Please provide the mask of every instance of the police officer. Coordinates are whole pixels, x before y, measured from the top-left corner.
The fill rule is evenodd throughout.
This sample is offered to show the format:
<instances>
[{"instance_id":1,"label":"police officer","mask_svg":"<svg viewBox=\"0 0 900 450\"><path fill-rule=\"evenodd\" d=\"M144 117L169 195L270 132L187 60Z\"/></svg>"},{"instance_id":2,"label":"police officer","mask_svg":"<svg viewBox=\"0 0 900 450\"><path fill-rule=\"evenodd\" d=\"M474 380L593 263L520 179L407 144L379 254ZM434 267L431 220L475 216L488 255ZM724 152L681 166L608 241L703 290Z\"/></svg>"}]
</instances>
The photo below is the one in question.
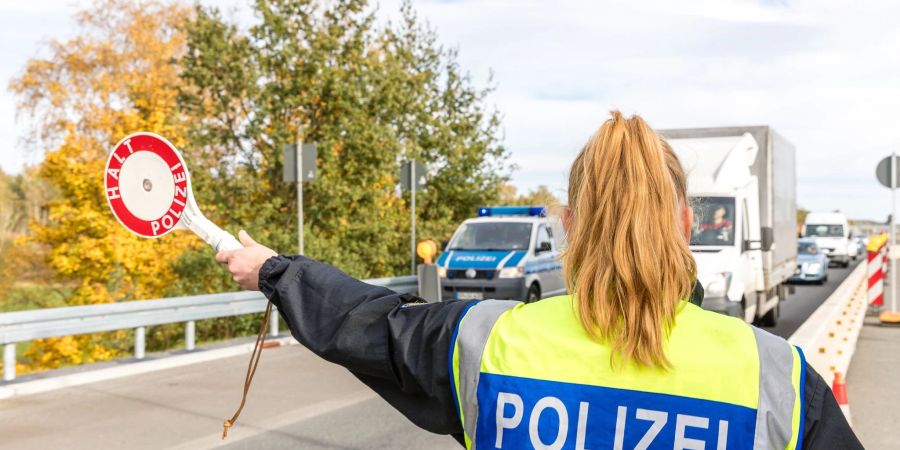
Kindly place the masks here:
<instances>
[{"instance_id":1,"label":"police officer","mask_svg":"<svg viewBox=\"0 0 900 450\"><path fill-rule=\"evenodd\" d=\"M805 362L802 352L780 338L735 319L700 309L688 302L697 269L688 247L693 212L686 202L685 174L673 152L640 117L626 118L615 111L586 144L573 165L569 185L569 208L563 215L569 246L563 257L571 294L529 304L507 301L461 301L427 304L415 297L359 282L334 268L301 256L279 256L241 232L244 249L217 254L243 288L261 290L276 307L298 341L328 361L344 366L418 426L436 433L450 434L468 448L614 449L651 448L703 449L861 448L824 380Z\"/></svg>"}]
</instances>

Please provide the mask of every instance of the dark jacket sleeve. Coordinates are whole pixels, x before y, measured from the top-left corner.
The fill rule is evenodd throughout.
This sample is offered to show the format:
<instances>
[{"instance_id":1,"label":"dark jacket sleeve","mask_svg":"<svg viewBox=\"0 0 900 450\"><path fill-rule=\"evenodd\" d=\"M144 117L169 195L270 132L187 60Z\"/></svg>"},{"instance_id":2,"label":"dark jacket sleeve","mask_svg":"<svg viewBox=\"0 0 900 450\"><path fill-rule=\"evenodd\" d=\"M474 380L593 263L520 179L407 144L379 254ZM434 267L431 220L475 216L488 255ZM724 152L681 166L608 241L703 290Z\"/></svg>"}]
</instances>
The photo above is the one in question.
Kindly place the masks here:
<instances>
[{"instance_id":1,"label":"dark jacket sleeve","mask_svg":"<svg viewBox=\"0 0 900 450\"><path fill-rule=\"evenodd\" d=\"M312 351L327 360L345 367L418 426L432 432L454 435L459 441L462 431L452 393L448 357L455 327L470 301L427 303L415 296L396 293L387 288L370 285L355 279L335 268L301 256L269 258L260 271L259 288L275 306L297 340Z\"/></svg>"},{"instance_id":2,"label":"dark jacket sleeve","mask_svg":"<svg viewBox=\"0 0 900 450\"><path fill-rule=\"evenodd\" d=\"M807 363L804 387L804 404L805 408L804 421L803 449L863 449L862 445L852 430L827 383L823 379L811 366Z\"/></svg>"}]
</instances>

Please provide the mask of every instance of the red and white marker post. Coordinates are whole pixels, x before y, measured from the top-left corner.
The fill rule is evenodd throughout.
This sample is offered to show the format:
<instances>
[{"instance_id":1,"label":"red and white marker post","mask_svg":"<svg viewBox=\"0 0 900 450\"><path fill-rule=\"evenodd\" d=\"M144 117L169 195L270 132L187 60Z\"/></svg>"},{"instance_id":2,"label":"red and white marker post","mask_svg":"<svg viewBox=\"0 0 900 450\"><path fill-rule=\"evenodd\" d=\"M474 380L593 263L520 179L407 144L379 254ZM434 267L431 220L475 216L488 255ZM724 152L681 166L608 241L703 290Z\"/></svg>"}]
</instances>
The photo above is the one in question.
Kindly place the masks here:
<instances>
[{"instance_id":1,"label":"red and white marker post","mask_svg":"<svg viewBox=\"0 0 900 450\"><path fill-rule=\"evenodd\" d=\"M885 265L885 251L887 239L884 235L871 236L867 249L867 269L868 291L868 301L870 306L880 308L883 304Z\"/></svg>"}]
</instances>

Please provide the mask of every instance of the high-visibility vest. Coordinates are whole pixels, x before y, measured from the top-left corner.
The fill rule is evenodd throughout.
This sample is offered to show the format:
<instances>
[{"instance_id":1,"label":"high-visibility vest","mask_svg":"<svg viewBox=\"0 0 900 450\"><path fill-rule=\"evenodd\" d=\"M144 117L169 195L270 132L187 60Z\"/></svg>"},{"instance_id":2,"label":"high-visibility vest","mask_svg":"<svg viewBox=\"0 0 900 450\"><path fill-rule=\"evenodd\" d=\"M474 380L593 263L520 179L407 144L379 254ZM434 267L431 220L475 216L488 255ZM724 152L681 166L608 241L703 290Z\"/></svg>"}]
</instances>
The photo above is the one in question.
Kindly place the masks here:
<instances>
[{"instance_id":1,"label":"high-visibility vest","mask_svg":"<svg viewBox=\"0 0 900 450\"><path fill-rule=\"evenodd\" d=\"M518 448L595 450L608 449L799 449L802 443L805 361L802 352L782 339L741 321L682 302L664 348L671 365L669 370L641 367L627 361L611 365L611 347L589 336L578 319L572 296L561 296L526 305L517 302L492 300L472 303L457 325L450 360L455 397L468 449Z\"/></svg>"}]
</instances>

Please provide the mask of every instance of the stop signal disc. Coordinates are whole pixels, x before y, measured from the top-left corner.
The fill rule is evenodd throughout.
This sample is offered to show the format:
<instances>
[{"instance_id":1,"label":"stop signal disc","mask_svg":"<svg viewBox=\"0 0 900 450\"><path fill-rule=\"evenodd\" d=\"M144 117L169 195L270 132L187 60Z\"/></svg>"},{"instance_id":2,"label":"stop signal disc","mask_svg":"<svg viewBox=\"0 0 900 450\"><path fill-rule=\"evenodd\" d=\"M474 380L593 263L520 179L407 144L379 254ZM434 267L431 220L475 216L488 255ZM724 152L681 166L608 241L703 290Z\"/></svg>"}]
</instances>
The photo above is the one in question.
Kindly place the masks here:
<instances>
[{"instance_id":1,"label":"stop signal disc","mask_svg":"<svg viewBox=\"0 0 900 450\"><path fill-rule=\"evenodd\" d=\"M172 144L160 136L147 132L138 132L130 135L121 140L113 149L109 156L104 174L105 182L105 194L109 205L118 221L129 230L142 237L159 237L168 233L177 227L187 204L190 187L189 175L183 159Z\"/></svg>"}]
</instances>

